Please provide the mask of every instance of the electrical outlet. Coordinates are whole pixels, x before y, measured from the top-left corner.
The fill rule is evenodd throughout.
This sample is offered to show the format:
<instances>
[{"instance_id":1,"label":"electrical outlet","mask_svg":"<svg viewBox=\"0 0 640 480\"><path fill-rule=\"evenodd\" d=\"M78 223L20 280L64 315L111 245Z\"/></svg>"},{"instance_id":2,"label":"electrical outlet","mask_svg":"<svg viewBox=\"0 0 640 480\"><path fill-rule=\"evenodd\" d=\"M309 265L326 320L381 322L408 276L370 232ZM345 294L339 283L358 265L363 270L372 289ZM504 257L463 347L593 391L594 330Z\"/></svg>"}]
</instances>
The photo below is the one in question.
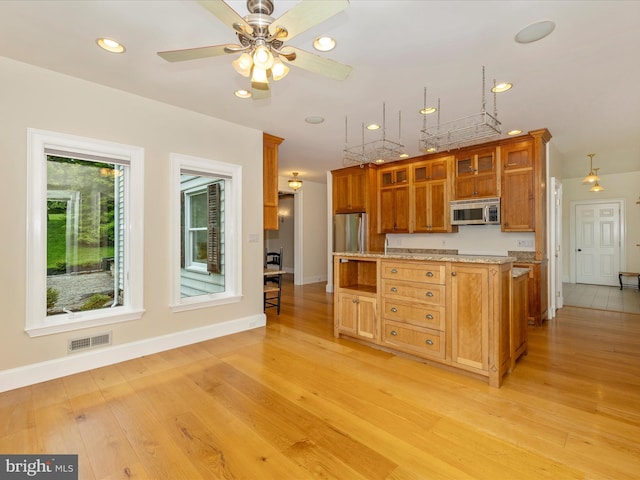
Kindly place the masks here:
<instances>
[{"instance_id":1,"label":"electrical outlet","mask_svg":"<svg viewBox=\"0 0 640 480\"><path fill-rule=\"evenodd\" d=\"M532 248L533 246L533 240L517 240L517 247L526 248Z\"/></svg>"}]
</instances>

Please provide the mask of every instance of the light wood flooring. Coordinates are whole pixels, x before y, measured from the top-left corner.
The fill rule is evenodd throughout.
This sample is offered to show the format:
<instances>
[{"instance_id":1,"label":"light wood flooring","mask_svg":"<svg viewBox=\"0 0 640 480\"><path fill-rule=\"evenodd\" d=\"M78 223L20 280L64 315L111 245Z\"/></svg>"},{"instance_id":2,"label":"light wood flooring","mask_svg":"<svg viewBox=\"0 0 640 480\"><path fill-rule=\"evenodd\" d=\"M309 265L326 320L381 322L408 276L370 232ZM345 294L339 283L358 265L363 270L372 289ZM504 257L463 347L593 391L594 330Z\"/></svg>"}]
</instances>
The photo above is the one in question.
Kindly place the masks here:
<instances>
[{"instance_id":1,"label":"light wood flooring","mask_svg":"<svg viewBox=\"0 0 640 480\"><path fill-rule=\"evenodd\" d=\"M228 336L0 394L0 453L78 453L81 479L170 479L174 480L249 479L253 480L356 479L420 480L425 479L638 479L640 475L640 315L570 307L561 308L556 319L539 327L529 326L529 351L497 390L481 381L332 337L332 296L325 293L325 284L294 286L287 281L280 317L270 308L266 328Z\"/></svg>"}]
</instances>

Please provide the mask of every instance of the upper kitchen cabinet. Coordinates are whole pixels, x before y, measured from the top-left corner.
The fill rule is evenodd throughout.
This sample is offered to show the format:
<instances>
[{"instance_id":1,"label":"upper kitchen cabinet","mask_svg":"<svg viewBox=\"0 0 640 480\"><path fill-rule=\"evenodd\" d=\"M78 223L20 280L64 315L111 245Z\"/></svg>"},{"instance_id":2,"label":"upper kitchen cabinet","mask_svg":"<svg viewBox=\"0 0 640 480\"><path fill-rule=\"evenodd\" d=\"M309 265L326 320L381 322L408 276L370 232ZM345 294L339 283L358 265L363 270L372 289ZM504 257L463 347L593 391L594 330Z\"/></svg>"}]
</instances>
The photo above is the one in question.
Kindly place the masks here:
<instances>
[{"instance_id":1,"label":"upper kitchen cabinet","mask_svg":"<svg viewBox=\"0 0 640 480\"><path fill-rule=\"evenodd\" d=\"M333 184L333 205L334 213L346 213L367 212L369 185L369 178L370 168L356 166L334 171L332 172Z\"/></svg>"},{"instance_id":2,"label":"upper kitchen cabinet","mask_svg":"<svg viewBox=\"0 0 640 480\"><path fill-rule=\"evenodd\" d=\"M412 215L412 233L444 233L457 231L457 226L451 227L449 211L449 203L453 186L451 170L454 157L450 156L442 158L422 161L411 164L412 191L411 200L413 204Z\"/></svg>"},{"instance_id":3,"label":"upper kitchen cabinet","mask_svg":"<svg viewBox=\"0 0 640 480\"><path fill-rule=\"evenodd\" d=\"M379 188L378 199L378 233L409 233L409 166L405 164L399 166L387 167L379 169L378 174L378 184Z\"/></svg>"},{"instance_id":4,"label":"upper kitchen cabinet","mask_svg":"<svg viewBox=\"0 0 640 480\"><path fill-rule=\"evenodd\" d=\"M455 199L463 199L498 196L497 160L495 148L487 148L480 150L466 150L457 154L455 158Z\"/></svg>"},{"instance_id":5,"label":"upper kitchen cabinet","mask_svg":"<svg viewBox=\"0 0 640 480\"><path fill-rule=\"evenodd\" d=\"M277 137L263 132L263 228L266 230L278 230L278 150L279 146L285 139Z\"/></svg>"},{"instance_id":6,"label":"upper kitchen cabinet","mask_svg":"<svg viewBox=\"0 0 640 480\"><path fill-rule=\"evenodd\" d=\"M535 231L534 192L533 140L526 140L514 144L501 146L500 153L502 168L501 184L502 206L502 231L508 232L529 231Z\"/></svg>"},{"instance_id":7,"label":"upper kitchen cabinet","mask_svg":"<svg viewBox=\"0 0 640 480\"><path fill-rule=\"evenodd\" d=\"M365 250L370 251L383 251L385 236L378 234L377 221L377 174L376 167L369 164L364 165L348 167L332 171L332 214L366 213L368 218Z\"/></svg>"}]
</instances>

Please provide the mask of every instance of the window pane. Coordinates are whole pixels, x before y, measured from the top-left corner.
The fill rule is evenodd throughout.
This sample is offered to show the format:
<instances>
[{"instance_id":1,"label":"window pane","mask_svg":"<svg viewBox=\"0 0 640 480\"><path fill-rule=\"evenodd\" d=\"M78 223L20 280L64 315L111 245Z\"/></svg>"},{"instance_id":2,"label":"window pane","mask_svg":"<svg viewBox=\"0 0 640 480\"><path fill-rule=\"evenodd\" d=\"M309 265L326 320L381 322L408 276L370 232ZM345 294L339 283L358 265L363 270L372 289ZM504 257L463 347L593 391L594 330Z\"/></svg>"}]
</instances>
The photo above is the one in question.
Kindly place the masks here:
<instances>
[{"instance_id":1,"label":"window pane","mask_svg":"<svg viewBox=\"0 0 640 480\"><path fill-rule=\"evenodd\" d=\"M190 221L191 219L190 228L202 228L207 226L207 195L206 190L201 193L190 195Z\"/></svg>"},{"instance_id":2,"label":"window pane","mask_svg":"<svg viewBox=\"0 0 640 480\"><path fill-rule=\"evenodd\" d=\"M121 228L124 213L122 196L126 167L116 164L82 160L49 155L47 161L47 315L99 309L122 304L124 291L123 272L123 232Z\"/></svg>"},{"instance_id":3,"label":"window pane","mask_svg":"<svg viewBox=\"0 0 640 480\"><path fill-rule=\"evenodd\" d=\"M205 174L181 173L181 249L180 294L181 298L225 292L224 255L224 193L228 180Z\"/></svg>"},{"instance_id":4,"label":"window pane","mask_svg":"<svg viewBox=\"0 0 640 480\"><path fill-rule=\"evenodd\" d=\"M198 230L192 232L192 261L198 263L207 264L207 230Z\"/></svg>"}]
</instances>

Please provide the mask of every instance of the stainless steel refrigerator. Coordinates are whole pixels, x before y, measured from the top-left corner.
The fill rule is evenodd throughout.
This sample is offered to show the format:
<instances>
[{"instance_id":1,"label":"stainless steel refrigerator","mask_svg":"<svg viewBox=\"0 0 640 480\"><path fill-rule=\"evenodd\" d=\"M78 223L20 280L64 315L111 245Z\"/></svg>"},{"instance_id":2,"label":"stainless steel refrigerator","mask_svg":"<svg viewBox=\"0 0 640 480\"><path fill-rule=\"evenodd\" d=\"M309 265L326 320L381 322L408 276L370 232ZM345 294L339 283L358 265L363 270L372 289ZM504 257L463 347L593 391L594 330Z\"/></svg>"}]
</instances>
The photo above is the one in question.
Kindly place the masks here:
<instances>
[{"instance_id":1,"label":"stainless steel refrigerator","mask_svg":"<svg viewBox=\"0 0 640 480\"><path fill-rule=\"evenodd\" d=\"M363 252L366 247L366 239L367 213L353 213L351 214L338 214L334 216L333 229L333 252Z\"/></svg>"}]
</instances>

